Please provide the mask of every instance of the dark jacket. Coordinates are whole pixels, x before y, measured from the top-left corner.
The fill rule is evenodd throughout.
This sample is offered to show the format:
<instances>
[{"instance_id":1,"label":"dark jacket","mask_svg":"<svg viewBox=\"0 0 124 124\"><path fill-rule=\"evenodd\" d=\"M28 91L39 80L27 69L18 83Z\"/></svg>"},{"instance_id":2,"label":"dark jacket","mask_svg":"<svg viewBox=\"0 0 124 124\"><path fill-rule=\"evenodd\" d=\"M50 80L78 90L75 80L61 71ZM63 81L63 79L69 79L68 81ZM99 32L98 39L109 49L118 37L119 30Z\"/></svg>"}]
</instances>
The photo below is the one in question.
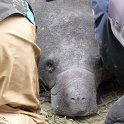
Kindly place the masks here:
<instances>
[{"instance_id":1,"label":"dark jacket","mask_svg":"<svg viewBox=\"0 0 124 124\"><path fill-rule=\"evenodd\" d=\"M119 5L117 0L92 0L92 4L94 12L95 26L96 38L100 46L100 50L101 54L104 64L108 70L110 70L116 76L120 83L120 84L124 86L124 48L120 42L113 33L111 28L110 19L114 20L115 21L121 25L123 26L124 24L124 17L122 13L120 12L123 12L124 4L124 0L119 0ZM122 10L120 10L121 8Z\"/></svg>"},{"instance_id":2,"label":"dark jacket","mask_svg":"<svg viewBox=\"0 0 124 124\"><path fill-rule=\"evenodd\" d=\"M0 21L1 21L10 15L15 13L19 13L25 16L27 16L27 10L28 12L26 5L26 1L24 0L0 0Z\"/></svg>"}]
</instances>

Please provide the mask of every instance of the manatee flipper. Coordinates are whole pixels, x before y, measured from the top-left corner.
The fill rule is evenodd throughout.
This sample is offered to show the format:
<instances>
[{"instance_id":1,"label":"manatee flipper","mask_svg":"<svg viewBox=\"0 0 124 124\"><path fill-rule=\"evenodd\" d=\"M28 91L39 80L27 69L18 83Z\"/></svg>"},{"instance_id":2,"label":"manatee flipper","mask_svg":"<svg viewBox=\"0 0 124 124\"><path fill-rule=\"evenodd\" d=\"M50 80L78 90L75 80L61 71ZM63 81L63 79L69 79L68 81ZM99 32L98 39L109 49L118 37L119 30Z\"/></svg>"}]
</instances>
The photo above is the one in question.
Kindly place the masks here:
<instances>
[{"instance_id":1,"label":"manatee flipper","mask_svg":"<svg viewBox=\"0 0 124 124\"><path fill-rule=\"evenodd\" d=\"M108 124L124 124L124 94L122 97L117 100L109 110L105 119L105 122L103 123Z\"/></svg>"}]
</instances>

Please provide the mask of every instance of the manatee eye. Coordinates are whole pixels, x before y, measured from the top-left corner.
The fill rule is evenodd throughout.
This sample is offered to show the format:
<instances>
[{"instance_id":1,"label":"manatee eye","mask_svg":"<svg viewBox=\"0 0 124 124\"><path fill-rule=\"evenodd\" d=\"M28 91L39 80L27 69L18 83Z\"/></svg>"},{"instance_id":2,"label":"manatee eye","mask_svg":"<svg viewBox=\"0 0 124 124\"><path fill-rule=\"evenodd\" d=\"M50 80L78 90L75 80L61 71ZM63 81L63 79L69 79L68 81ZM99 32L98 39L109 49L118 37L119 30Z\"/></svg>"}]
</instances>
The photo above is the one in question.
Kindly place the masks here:
<instances>
[{"instance_id":1,"label":"manatee eye","mask_svg":"<svg viewBox=\"0 0 124 124\"><path fill-rule=\"evenodd\" d=\"M55 69L55 66L54 61L50 60L48 60L45 64L45 70L48 71L46 72L51 74Z\"/></svg>"}]
</instances>

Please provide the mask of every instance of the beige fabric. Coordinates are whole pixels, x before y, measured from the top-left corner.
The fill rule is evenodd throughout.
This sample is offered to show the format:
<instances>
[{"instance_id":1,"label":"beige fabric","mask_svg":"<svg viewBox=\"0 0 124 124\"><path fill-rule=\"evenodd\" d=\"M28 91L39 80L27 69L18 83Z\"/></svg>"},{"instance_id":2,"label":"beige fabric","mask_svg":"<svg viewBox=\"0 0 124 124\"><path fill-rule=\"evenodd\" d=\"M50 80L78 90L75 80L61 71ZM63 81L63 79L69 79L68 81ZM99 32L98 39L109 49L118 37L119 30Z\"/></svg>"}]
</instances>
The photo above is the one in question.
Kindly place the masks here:
<instances>
[{"instance_id":1,"label":"beige fabric","mask_svg":"<svg viewBox=\"0 0 124 124\"><path fill-rule=\"evenodd\" d=\"M28 115L37 123L35 124L45 124L45 122L41 118L39 114L40 110L40 104L38 99L39 95L39 89L37 69L37 65L39 58L40 54L40 50L34 41L35 41L35 26L29 22L26 18L18 14L15 14L0 22L0 112L7 113L12 113ZM20 122L26 124L30 124L28 123L22 122Z\"/></svg>"},{"instance_id":2,"label":"beige fabric","mask_svg":"<svg viewBox=\"0 0 124 124\"><path fill-rule=\"evenodd\" d=\"M36 124L36 122L32 120L29 116L21 114L17 114L5 113L0 113L0 122L4 122L6 124L23 124L21 123L26 124Z\"/></svg>"}]
</instances>

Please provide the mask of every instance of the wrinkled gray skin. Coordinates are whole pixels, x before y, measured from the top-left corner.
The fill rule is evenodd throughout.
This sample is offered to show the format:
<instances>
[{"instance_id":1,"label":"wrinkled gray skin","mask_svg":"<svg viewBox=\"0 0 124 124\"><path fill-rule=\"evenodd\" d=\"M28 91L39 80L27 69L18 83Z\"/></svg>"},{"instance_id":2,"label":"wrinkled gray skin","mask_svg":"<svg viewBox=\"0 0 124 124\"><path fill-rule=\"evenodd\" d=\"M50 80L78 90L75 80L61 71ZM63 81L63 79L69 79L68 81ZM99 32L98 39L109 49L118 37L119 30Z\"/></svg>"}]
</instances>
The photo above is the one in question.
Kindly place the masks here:
<instances>
[{"instance_id":1,"label":"wrinkled gray skin","mask_svg":"<svg viewBox=\"0 0 124 124\"><path fill-rule=\"evenodd\" d=\"M93 21L93 17L90 0L57 0L49 2L41 0L37 0L33 5L34 12L36 17L36 21L38 26L38 35L37 44L41 47L42 51L41 60L39 67L39 76L42 81L51 89L51 102L52 108L55 113L60 115L73 116L83 116L92 114L97 112L96 93L97 88L99 84L100 72L100 67L98 66L99 56L99 49L97 44L95 40L95 36L93 26L94 26Z\"/></svg>"},{"instance_id":2,"label":"wrinkled gray skin","mask_svg":"<svg viewBox=\"0 0 124 124\"><path fill-rule=\"evenodd\" d=\"M124 95L116 101L109 110L106 116L104 124L124 124Z\"/></svg>"}]
</instances>

